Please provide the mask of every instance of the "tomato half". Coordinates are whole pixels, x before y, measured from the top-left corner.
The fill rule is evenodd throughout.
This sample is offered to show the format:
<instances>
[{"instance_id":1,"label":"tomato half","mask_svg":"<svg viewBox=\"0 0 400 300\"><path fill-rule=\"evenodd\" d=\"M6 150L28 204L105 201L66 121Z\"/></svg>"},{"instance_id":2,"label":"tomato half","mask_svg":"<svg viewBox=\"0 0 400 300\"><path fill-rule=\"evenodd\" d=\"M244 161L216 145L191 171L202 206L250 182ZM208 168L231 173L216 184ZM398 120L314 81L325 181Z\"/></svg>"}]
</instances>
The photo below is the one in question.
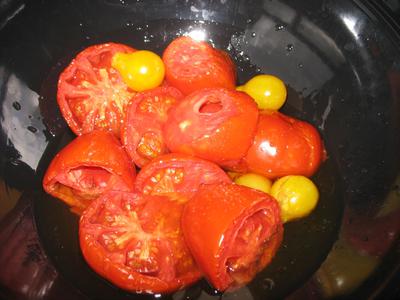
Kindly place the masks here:
<instances>
[{"instance_id":1,"label":"tomato half","mask_svg":"<svg viewBox=\"0 0 400 300\"><path fill-rule=\"evenodd\" d=\"M61 73L58 84L57 99L62 114L69 126L75 134L79 135L90 132L96 129L104 129L111 130L115 135L119 136L121 123L125 114L125 108L128 102L134 93L126 84L117 70L111 67L111 63L113 56L117 53L131 53L137 50L125 45L113 43L106 43L88 47L77 55L66 69Z\"/></svg>"},{"instance_id":2,"label":"tomato half","mask_svg":"<svg viewBox=\"0 0 400 300\"><path fill-rule=\"evenodd\" d=\"M308 123L285 115L276 111L264 110L260 115L257 127L257 131L252 145L245 156L244 161L249 171L261 174L269 178L273 178L282 177L288 175L301 175L309 177L318 169L323 159L323 144L319 134L315 127Z\"/></svg>"},{"instance_id":3,"label":"tomato half","mask_svg":"<svg viewBox=\"0 0 400 300\"><path fill-rule=\"evenodd\" d=\"M152 159L160 155L169 152L164 142L162 131L162 125L166 122L169 109L177 102L181 100L183 96L180 91L172 87L159 87L154 89L139 93L134 96L127 108L126 117L121 134L121 139L126 150L135 164L142 167Z\"/></svg>"},{"instance_id":4,"label":"tomato half","mask_svg":"<svg viewBox=\"0 0 400 300\"><path fill-rule=\"evenodd\" d=\"M93 199L110 190L132 191L134 188L134 183L136 172L134 167L119 141L112 133L104 131L98 130L77 137L57 154L52 161L47 170L43 180L43 186L46 192L60 199L68 204L76 213L81 213Z\"/></svg>"},{"instance_id":5,"label":"tomato half","mask_svg":"<svg viewBox=\"0 0 400 300\"><path fill-rule=\"evenodd\" d=\"M183 154L172 153L160 156L152 161L140 170L135 182L135 187L136 191L146 194L159 194L178 193L192 196L202 184L210 184L220 182L230 183L232 181L225 172L217 165L211 162L207 161L191 156Z\"/></svg>"},{"instance_id":6,"label":"tomato half","mask_svg":"<svg viewBox=\"0 0 400 300\"><path fill-rule=\"evenodd\" d=\"M172 85L176 87L186 95L201 88L218 87L222 87L231 89L235 88L236 75L235 66L227 53L218 49L214 49L208 42L198 41L186 36L183 36L176 39L170 43L163 53L163 59L165 66L165 73L167 81Z\"/></svg>"},{"instance_id":7,"label":"tomato half","mask_svg":"<svg viewBox=\"0 0 400 300\"><path fill-rule=\"evenodd\" d=\"M164 133L165 143L172 152L179 152L194 155L223 165L223 164L233 160L239 160L245 155L251 144L255 133L258 116L258 111L257 106L253 99L244 93L222 88L211 88L207 89L202 89L187 96L170 110L167 122L164 127Z\"/></svg>"},{"instance_id":8,"label":"tomato half","mask_svg":"<svg viewBox=\"0 0 400 300\"><path fill-rule=\"evenodd\" d=\"M173 291L184 287L194 282L200 278L200 274L185 244L180 227L180 222L183 205L178 201L171 200L166 196L153 196L133 193L119 192L112 191L93 202L85 211L80 219L79 232L81 251L88 264L99 274L120 288L133 292L160 293Z\"/></svg>"},{"instance_id":9,"label":"tomato half","mask_svg":"<svg viewBox=\"0 0 400 300\"><path fill-rule=\"evenodd\" d=\"M196 194L187 202L182 217L182 230L187 244L198 266L213 286L221 291L237 288L247 283L270 262L280 245L283 234L283 227L281 222L279 205L274 198L265 193L246 187L235 184L222 184L202 185Z\"/></svg>"}]
</instances>

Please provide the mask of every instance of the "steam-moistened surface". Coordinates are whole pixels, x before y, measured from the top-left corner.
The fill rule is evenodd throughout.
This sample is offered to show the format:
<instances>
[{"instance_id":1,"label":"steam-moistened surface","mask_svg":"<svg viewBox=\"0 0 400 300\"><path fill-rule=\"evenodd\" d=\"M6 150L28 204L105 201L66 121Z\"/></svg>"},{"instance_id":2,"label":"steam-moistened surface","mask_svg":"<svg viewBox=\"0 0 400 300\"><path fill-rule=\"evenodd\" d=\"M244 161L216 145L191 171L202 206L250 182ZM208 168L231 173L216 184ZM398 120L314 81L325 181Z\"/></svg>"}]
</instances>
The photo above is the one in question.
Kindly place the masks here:
<instances>
[{"instance_id":1,"label":"steam-moistened surface","mask_svg":"<svg viewBox=\"0 0 400 300\"><path fill-rule=\"evenodd\" d=\"M183 291L167 296L130 295L107 284L87 267L81 256L76 236L78 220L62 203L40 192L40 182L49 163L59 149L73 138L60 114L55 98L59 74L80 51L93 44L112 41L124 43L139 49L150 49L161 55L166 46L173 38L185 34L209 41L218 48L228 50L237 65L239 83L243 84L256 74L267 73L279 76L287 85L289 97L282 111L312 123L321 131L329 158L313 178L322 196L315 211L306 219L285 225L285 235L282 247L267 270L260 273L252 283L236 292L222 295L223 299L281 299L299 289L290 299L334 297L365 298L376 292L390 297L391 291L398 290L398 281L394 281L384 290L388 277L400 264L394 237L398 237L399 185L398 181L400 144L399 138L400 68L398 37L381 17L385 15L383 10L376 11L379 2L364 1L362 6L354 1L293 1L289 0L237 1L124 1L116 0L94 1L16 1L3 2L0 8L0 49L1 175L6 187L1 200L10 201L22 191L26 191L22 204L30 204L20 212L16 210L1 220L9 225L0 228L3 245L0 254L8 266L0 272L3 293L12 298L18 293L22 297L44 297L62 299L154 299L217 299L221 297L203 281ZM32 205L36 224L31 224ZM339 228L348 229L346 235L339 233ZM344 205L346 209L345 218L341 221Z\"/></svg>"}]
</instances>

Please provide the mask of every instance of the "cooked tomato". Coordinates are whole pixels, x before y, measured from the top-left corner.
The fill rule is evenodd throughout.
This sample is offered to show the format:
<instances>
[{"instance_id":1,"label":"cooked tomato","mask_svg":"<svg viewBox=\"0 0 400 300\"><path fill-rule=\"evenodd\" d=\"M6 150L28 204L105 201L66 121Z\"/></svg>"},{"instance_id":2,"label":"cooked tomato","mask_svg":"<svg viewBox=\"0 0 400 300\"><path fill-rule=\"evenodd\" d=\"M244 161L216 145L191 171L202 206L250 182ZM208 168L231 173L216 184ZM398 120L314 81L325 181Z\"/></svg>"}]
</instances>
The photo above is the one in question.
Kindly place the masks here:
<instances>
[{"instance_id":1,"label":"cooked tomato","mask_svg":"<svg viewBox=\"0 0 400 300\"><path fill-rule=\"evenodd\" d=\"M69 126L75 134L79 135L90 132L96 129L106 129L111 131L118 136L120 132L120 128L125 112L125 108L128 102L134 93L126 84L117 70L110 66L113 56L117 53L131 53L136 50L123 44L110 43L106 43L88 47L77 55L66 69L61 73L58 84L57 99L62 114Z\"/></svg>"},{"instance_id":2,"label":"cooked tomato","mask_svg":"<svg viewBox=\"0 0 400 300\"><path fill-rule=\"evenodd\" d=\"M112 66L119 71L125 83L132 89L136 91L142 91L154 88L160 85L164 78L165 70L163 62L157 54L153 52L145 50L141 50L131 53L116 53L112 60Z\"/></svg>"},{"instance_id":3,"label":"cooked tomato","mask_svg":"<svg viewBox=\"0 0 400 300\"><path fill-rule=\"evenodd\" d=\"M269 178L282 177L288 175L298 175L311 176L318 168L323 158L323 145L318 131L310 124L285 115L276 111L270 111L264 110L260 115L257 127L257 131L252 145L246 155L244 161L249 171L261 174Z\"/></svg>"},{"instance_id":4,"label":"cooked tomato","mask_svg":"<svg viewBox=\"0 0 400 300\"><path fill-rule=\"evenodd\" d=\"M189 37L185 36L176 39L170 43L163 53L163 59L165 66L165 73L167 81L172 85L176 87L186 95L201 88L218 87L222 87L231 89L235 88L236 75L235 66L227 53L221 50L215 49L208 43L201 41L197 41Z\"/></svg>"},{"instance_id":5,"label":"cooked tomato","mask_svg":"<svg viewBox=\"0 0 400 300\"><path fill-rule=\"evenodd\" d=\"M160 156L152 161L140 170L135 182L135 187L137 191L146 194L155 194L178 193L191 196L195 193L201 184L208 184L220 182L230 183L231 180L228 176L220 167L213 163L191 156L183 154L172 153Z\"/></svg>"},{"instance_id":6,"label":"cooked tomato","mask_svg":"<svg viewBox=\"0 0 400 300\"><path fill-rule=\"evenodd\" d=\"M246 83L242 86L237 87L237 90L245 92L249 95L257 102L259 109L263 109L278 110L282 107L285 102L287 96L287 92L286 87L282 80L277 77L270 75L263 74L261 75L257 75L252 78Z\"/></svg>"},{"instance_id":7,"label":"cooked tomato","mask_svg":"<svg viewBox=\"0 0 400 300\"><path fill-rule=\"evenodd\" d=\"M172 152L179 152L194 155L217 163L223 165L233 160L239 160L245 155L251 144L255 133L258 116L258 111L257 106L253 99L244 93L222 88L210 88L199 90L186 97L171 109L168 118L168 120L164 127L164 133L165 143Z\"/></svg>"},{"instance_id":8,"label":"cooked tomato","mask_svg":"<svg viewBox=\"0 0 400 300\"><path fill-rule=\"evenodd\" d=\"M173 291L184 287L194 282L200 278L200 274L185 244L180 227L180 222L183 206L179 201L171 200L166 196L154 196L132 193L112 191L95 200L85 211L80 219L79 232L81 250L86 261L96 272L120 288L133 292L160 293Z\"/></svg>"},{"instance_id":9,"label":"cooked tomato","mask_svg":"<svg viewBox=\"0 0 400 300\"><path fill-rule=\"evenodd\" d=\"M247 283L260 271L265 268L275 254L281 242L283 233L283 227L281 222L279 205L274 198L265 193L246 187L235 184L220 183L220 184L205 185L201 186L196 194L187 202L182 217L182 230L187 244L198 266L213 286L221 291L238 287Z\"/></svg>"},{"instance_id":10,"label":"cooked tomato","mask_svg":"<svg viewBox=\"0 0 400 300\"><path fill-rule=\"evenodd\" d=\"M162 131L162 125L166 122L169 109L178 101L182 99L182 94L176 89L172 87L159 87L154 89L139 93L134 96L127 108L126 117L121 134L121 138L125 148L135 164L141 167L148 163L152 159L160 155L169 152L164 142Z\"/></svg>"},{"instance_id":11,"label":"cooked tomato","mask_svg":"<svg viewBox=\"0 0 400 300\"><path fill-rule=\"evenodd\" d=\"M55 156L47 170L43 180L43 186L46 192L60 199L68 204L76 213L81 213L93 199L110 190L132 191L134 189L135 169L128 156L123 149L121 144L113 134L105 131L98 130L83 135L76 138L64 148Z\"/></svg>"}]
</instances>

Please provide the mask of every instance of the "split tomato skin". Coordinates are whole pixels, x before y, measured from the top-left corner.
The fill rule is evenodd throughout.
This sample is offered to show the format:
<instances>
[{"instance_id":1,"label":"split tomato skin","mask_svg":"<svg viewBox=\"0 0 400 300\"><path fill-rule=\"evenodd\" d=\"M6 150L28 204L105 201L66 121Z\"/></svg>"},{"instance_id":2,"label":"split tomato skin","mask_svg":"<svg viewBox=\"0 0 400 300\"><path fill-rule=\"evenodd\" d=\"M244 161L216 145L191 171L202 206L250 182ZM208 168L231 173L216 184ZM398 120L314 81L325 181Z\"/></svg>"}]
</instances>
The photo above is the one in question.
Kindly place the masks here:
<instances>
[{"instance_id":1,"label":"split tomato skin","mask_svg":"<svg viewBox=\"0 0 400 300\"><path fill-rule=\"evenodd\" d=\"M167 122L164 126L164 133L165 143L171 152L185 153L212 161L223 166L244 157L252 142L256 129L258 117L258 111L257 106L253 99L244 93L239 92L222 88L208 88L199 90L187 96L170 110Z\"/></svg>"},{"instance_id":2,"label":"split tomato skin","mask_svg":"<svg viewBox=\"0 0 400 300\"><path fill-rule=\"evenodd\" d=\"M308 177L312 176L316 171L323 160L324 148L321 138L316 128L306 122L287 116L282 113L275 111L265 110L260 113L257 129L253 143L243 160L246 171L257 173L272 179L289 175L302 175Z\"/></svg>"},{"instance_id":3,"label":"split tomato skin","mask_svg":"<svg viewBox=\"0 0 400 300\"><path fill-rule=\"evenodd\" d=\"M170 153L158 157L142 168L139 172L135 182L135 190L141 193L154 195L161 194L179 194L189 198L195 194L200 186L204 184L211 184L221 182L230 183L232 182L228 175L217 165L211 162L192 156L186 154Z\"/></svg>"},{"instance_id":4,"label":"split tomato skin","mask_svg":"<svg viewBox=\"0 0 400 300\"><path fill-rule=\"evenodd\" d=\"M255 275L269 264L280 245L283 235L283 227L281 222L279 205L274 198L265 193L246 187L235 184L220 183L201 186L195 196L189 200L184 209L181 223L185 240L197 264L209 282L217 289L221 291L238 288L253 279Z\"/></svg>"},{"instance_id":5,"label":"split tomato skin","mask_svg":"<svg viewBox=\"0 0 400 300\"><path fill-rule=\"evenodd\" d=\"M153 89L138 93L132 98L126 109L126 116L121 133L121 140L127 152L133 161L137 166L142 167L158 156L168 152L163 136L162 131L163 126L167 120L168 113L172 106L179 102L183 97L182 93L174 87L168 86L162 86Z\"/></svg>"},{"instance_id":6,"label":"split tomato skin","mask_svg":"<svg viewBox=\"0 0 400 300\"><path fill-rule=\"evenodd\" d=\"M90 202L101 194L111 189L126 191L133 191L136 172L135 168L116 137L111 133L107 131L96 130L90 133L77 137L65 147L54 157L45 174L43 181L43 187L46 192L55 197L60 199L70 206L73 211L80 213L85 209Z\"/></svg>"},{"instance_id":7,"label":"split tomato skin","mask_svg":"<svg viewBox=\"0 0 400 300\"><path fill-rule=\"evenodd\" d=\"M64 70L59 77L57 93L57 101L62 114L67 123L73 132L77 135L81 135L97 129L109 130L119 137L120 131L120 127L124 117L126 105L135 92L129 88L118 71L111 66L113 56L118 53L122 53L126 54L135 52L137 50L124 44L112 43L105 43L88 47L79 53Z\"/></svg>"},{"instance_id":8,"label":"split tomato skin","mask_svg":"<svg viewBox=\"0 0 400 300\"><path fill-rule=\"evenodd\" d=\"M185 244L180 227L180 222L183 206L179 201L172 200L167 196L155 196L115 191L111 191L91 203L81 216L79 224L79 237L80 245L83 256L90 267L103 277L115 285L130 292L143 293L169 293L185 287L197 281L201 276Z\"/></svg>"},{"instance_id":9,"label":"split tomato skin","mask_svg":"<svg viewBox=\"0 0 400 300\"><path fill-rule=\"evenodd\" d=\"M224 51L218 49L214 49L211 45L203 41L197 41L187 36L182 36L172 41L165 50L162 57L165 65L165 72L166 80L173 86L181 90L183 94L187 95L199 89L206 88L221 87L231 89L235 89L236 75L235 66L229 55Z\"/></svg>"}]
</instances>

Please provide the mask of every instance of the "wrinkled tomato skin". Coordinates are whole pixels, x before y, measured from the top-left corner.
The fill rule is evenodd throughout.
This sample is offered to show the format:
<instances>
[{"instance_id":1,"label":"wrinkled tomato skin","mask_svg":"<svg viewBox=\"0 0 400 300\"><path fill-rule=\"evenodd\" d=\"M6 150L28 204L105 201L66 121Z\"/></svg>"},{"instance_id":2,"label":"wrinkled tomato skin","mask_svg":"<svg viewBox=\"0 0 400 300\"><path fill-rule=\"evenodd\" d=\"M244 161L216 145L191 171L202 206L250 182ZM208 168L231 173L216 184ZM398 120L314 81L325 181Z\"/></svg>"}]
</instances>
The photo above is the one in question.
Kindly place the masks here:
<instances>
[{"instance_id":1,"label":"wrinkled tomato skin","mask_svg":"<svg viewBox=\"0 0 400 300\"><path fill-rule=\"evenodd\" d=\"M252 143L256 128L258 116L258 110L254 100L244 93L221 88L208 88L199 90L189 95L171 109L166 123L164 127L164 136L165 142L170 151L189 154L208 160L212 161L223 166L244 157Z\"/></svg>"},{"instance_id":2,"label":"wrinkled tomato skin","mask_svg":"<svg viewBox=\"0 0 400 300\"><path fill-rule=\"evenodd\" d=\"M123 44L113 43L105 43L88 47L79 53L71 62L60 75L58 83L57 96L57 101L62 114L67 123L71 129L77 136L98 129L103 129L111 131L118 137L120 133L120 127L125 114L125 108L130 99L134 94L123 81L121 75L111 65L111 61L114 54L118 52L127 53L131 53L136 51L135 49Z\"/></svg>"},{"instance_id":3,"label":"wrinkled tomato skin","mask_svg":"<svg viewBox=\"0 0 400 300\"><path fill-rule=\"evenodd\" d=\"M214 49L208 42L198 41L186 36L183 36L176 39L170 43L163 53L163 59L166 70L166 79L169 84L179 89L186 95L203 88L220 87L231 89L235 89L236 75L235 66L229 55L225 52L218 49Z\"/></svg>"},{"instance_id":4,"label":"wrinkled tomato skin","mask_svg":"<svg viewBox=\"0 0 400 300\"><path fill-rule=\"evenodd\" d=\"M175 104L180 101L183 97L182 93L177 89L173 87L164 85L164 86L138 93L133 97L127 107L125 120L121 133L121 140L127 152L133 161L137 166L142 167L148 163L152 159L168 152L168 150L163 138L162 129L167 119L170 108ZM150 136L151 138L146 140L145 136ZM139 149L145 149L143 154Z\"/></svg>"},{"instance_id":5,"label":"wrinkled tomato skin","mask_svg":"<svg viewBox=\"0 0 400 300\"><path fill-rule=\"evenodd\" d=\"M257 129L253 143L243 160L245 166L246 171L258 173L270 178L282 177L288 175L301 175L309 177L314 174L322 162L324 153L324 149L322 141L317 129L308 123L285 115L276 111L268 111L266 110L260 113Z\"/></svg>"},{"instance_id":6,"label":"wrinkled tomato skin","mask_svg":"<svg viewBox=\"0 0 400 300\"><path fill-rule=\"evenodd\" d=\"M260 271L268 265L279 247L282 240L283 232L279 206L275 199L267 194L250 188L233 184L221 183L201 186L195 196L189 200L184 209L181 222L185 240L197 264L209 282L217 289L221 291L238 288L248 282ZM243 225L261 212L265 214L255 228L261 223L263 233L261 243L257 243L257 238L244 242L251 245L244 254L254 258L243 267L244 271L241 282L229 273L227 264L230 258L235 258L235 251L243 246L236 239L241 229L248 229ZM250 227L249 232L254 232L254 228Z\"/></svg>"},{"instance_id":7,"label":"wrinkled tomato skin","mask_svg":"<svg viewBox=\"0 0 400 300\"><path fill-rule=\"evenodd\" d=\"M177 193L189 198L196 193L200 185L207 184L211 184L219 182L231 183L232 182L228 175L217 165L213 163L190 155L175 153L169 153L158 157L142 168L139 172L135 182L135 191L146 194L158 194Z\"/></svg>"},{"instance_id":8,"label":"wrinkled tomato skin","mask_svg":"<svg viewBox=\"0 0 400 300\"><path fill-rule=\"evenodd\" d=\"M87 134L77 137L65 147L54 157L45 174L43 181L43 186L45 191L55 197L60 199L69 205L76 212L81 213L96 195L90 195L90 185L85 192L87 196L79 194L73 192L75 185L79 185L79 182L71 182L68 176L69 172L81 168L93 168L100 169L113 177L113 182L104 187L104 191L112 189L119 189L125 191L133 191L135 182L136 170L118 140L111 132L98 130ZM94 174L92 181L96 180L96 174Z\"/></svg>"},{"instance_id":9,"label":"wrinkled tomato skin","mask_svg":"<svg viewBox=\"0 0 400 300\"><path fill-rule=\"evenodd\" d=\"M79 227L79 236L81 251L86 261L96 272L115 285L130 292L145 293L169 293L185 287L197 281L201 276L186 246L180 230L180 221L183 205L176 201L172 201L166 196L154 196L131 193L111 191L92 202L80 218ZM102 244L101 240L104 234L118 234L118 230L130 236L128 240L123 240L121 247L117 243L115 248L107 249L107 245ZM146 263L155 264L159 268L147 273L144 268ZM133 252L137 264L129 265L129 252ZM150 244L139 249L138 244L147 240ZM152 256L146 256L146 251L151 252ZM119 225L120 220L126 220ZM136 270L142 268L143 272ZM111 241L116 244L116 239Z\"/></svg>"}]
</instances>

